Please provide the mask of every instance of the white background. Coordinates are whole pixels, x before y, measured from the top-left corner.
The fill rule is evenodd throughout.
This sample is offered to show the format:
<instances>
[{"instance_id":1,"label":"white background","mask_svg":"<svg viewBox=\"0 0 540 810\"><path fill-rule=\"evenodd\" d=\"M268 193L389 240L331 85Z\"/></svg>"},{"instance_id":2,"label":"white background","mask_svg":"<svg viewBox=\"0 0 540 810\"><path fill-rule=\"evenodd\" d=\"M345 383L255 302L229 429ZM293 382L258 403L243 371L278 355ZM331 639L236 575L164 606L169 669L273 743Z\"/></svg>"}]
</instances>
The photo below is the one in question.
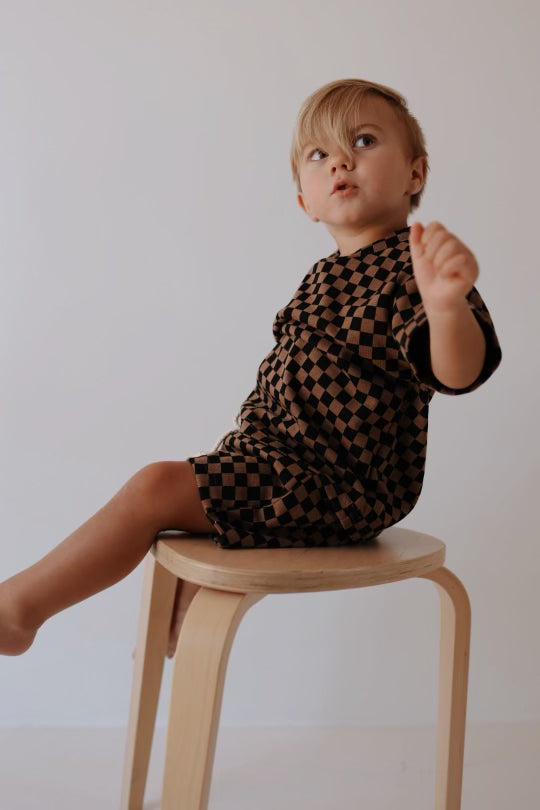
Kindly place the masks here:
<instances>
[{"instance_id":1,"label":"white background","mask_svg":"<svg viewBox=\"0 0 540 810\"><path fill-rule=\"evenodd\" d=\"M273 345L272 321L312 264L337 248L322 223L313 223L299 208L288 162L293 123L302 101L319 86L339 78L359 77L390 85L404 94L425 132L432 167L421 208L408 221L440 221L470 246L481 264L477 286L493 318L503 351L502 365L479 390L462 396L435 395L431 405L427 466L423 492L413 512L400 525L433 534L447 543L447 566L461 578L472 600L472 627L468 715L470 722L520 722L540 719L538 613L539 538L536 515L540 479L537 448L538 380L538 151L537 58L538 5L531 2L312 2L124 2L112 1L3 2L0 18L0 582L40 558L102 506L136 470L153 461L179 459L212 448L253 386L258 365ZM225 725L392 725L436 722L440 599L432 582L414 579L381 587L315 594L269 596L249 611L240 625L230 657L221 718ZM143 565L118 584L48 620L25 656L0 658L0 725L121 726L127 722ZM167 708L162 699L157 724L165 725ZM164 689L167 695L173 664L167 662Z\"/></svg>"}]
</instances>

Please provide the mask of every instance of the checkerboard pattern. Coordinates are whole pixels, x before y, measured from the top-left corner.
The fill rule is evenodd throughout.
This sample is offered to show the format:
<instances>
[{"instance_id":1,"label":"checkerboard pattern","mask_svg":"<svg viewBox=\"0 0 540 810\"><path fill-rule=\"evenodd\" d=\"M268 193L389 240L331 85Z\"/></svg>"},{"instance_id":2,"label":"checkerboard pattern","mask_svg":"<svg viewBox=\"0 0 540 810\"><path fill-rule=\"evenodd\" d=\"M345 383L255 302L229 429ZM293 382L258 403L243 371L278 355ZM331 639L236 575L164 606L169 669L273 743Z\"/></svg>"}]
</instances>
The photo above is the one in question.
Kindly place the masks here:
<instances>
[{"instance_id":1,"label":"checkerboard pattern","mask_svg":"<svg viewBox=\"0 0 540 810\"><path fill-rule=\"evenodd\" d=\"M491 317L475 286L466 298L486 337L486 358L479 377L467 388L453 389L442 384L431 372L429 357L429 327L412 268L409 249L409 226L351 254L342 257L338 251L312 265L289 303L276 314L272 327L276 343L259 366L255 385L235 417L236 427L227 432L212 451L190 457L203 507L216 532L212 539L223 548L332 546L372 542L386 528L403 519L415 506L422 488L426 454L429 403L435 391L455 396L474 390L487 380L501 362L502 352Z\"/></svg>"}]
</instances>

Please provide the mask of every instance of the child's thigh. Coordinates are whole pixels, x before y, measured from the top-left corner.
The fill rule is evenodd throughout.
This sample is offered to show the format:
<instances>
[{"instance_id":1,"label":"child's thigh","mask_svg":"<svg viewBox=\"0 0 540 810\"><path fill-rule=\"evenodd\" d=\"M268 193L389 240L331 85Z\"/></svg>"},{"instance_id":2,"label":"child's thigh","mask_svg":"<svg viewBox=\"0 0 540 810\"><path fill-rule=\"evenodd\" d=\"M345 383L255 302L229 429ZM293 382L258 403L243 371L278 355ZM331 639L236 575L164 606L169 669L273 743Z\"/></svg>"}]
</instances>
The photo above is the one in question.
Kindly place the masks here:
<instances>
[{"instance_id":1,"label":"child's thigh","mask_svg":"<svg viewBox=\"0 0 540 810\"><path fill-rule=\"evenodd\" d=\"M215 533L215 528L206 516L201 501L192 466L189 461L158 461L150 464L138 471L130 481L132 495L148 517L156 532L167 529L176 529L193 532Z\"/></svg>"}]
</instances>

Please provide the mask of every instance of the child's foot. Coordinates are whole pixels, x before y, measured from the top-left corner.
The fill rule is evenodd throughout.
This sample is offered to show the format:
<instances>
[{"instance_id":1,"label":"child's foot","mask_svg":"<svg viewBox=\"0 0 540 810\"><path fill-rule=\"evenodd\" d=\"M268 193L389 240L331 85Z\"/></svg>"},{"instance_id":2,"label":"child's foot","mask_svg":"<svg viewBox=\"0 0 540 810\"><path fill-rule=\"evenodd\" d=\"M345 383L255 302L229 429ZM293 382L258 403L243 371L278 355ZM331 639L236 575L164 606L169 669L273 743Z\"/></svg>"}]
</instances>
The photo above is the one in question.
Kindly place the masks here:
<instances>
[{"instance_id":1,"label":"child's foot","mask_svg":"<svg viewBox=\"0 0 540 810\"><path fill-rule=\"evenodd\" d=\"M0 654L7 655L19 655L27 651L32 644L37 633L37 629L28 629L24 627L12 606L5 583L0 583Z\"/></svg>"}]
</instances>

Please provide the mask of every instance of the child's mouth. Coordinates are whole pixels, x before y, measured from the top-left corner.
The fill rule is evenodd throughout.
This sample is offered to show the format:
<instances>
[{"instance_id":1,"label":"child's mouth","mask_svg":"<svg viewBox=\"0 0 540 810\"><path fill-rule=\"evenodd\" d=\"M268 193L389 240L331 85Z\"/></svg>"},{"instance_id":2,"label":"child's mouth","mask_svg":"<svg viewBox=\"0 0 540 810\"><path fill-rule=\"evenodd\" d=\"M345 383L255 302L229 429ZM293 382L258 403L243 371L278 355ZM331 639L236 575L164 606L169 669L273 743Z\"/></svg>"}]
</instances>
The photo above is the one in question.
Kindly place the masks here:
<instances>
[{"instance_id":1,"label":"child's mouth","mask_svg":"<svg viewBox=\"0 0 540 810\"><path fill-rule=\"evenodd\" d=\"M348 196L353 193L357 190L355 186L347 186L343 188L337 188L334 193L335 195L342 196Z\"/></svg>"}]
</instances>

